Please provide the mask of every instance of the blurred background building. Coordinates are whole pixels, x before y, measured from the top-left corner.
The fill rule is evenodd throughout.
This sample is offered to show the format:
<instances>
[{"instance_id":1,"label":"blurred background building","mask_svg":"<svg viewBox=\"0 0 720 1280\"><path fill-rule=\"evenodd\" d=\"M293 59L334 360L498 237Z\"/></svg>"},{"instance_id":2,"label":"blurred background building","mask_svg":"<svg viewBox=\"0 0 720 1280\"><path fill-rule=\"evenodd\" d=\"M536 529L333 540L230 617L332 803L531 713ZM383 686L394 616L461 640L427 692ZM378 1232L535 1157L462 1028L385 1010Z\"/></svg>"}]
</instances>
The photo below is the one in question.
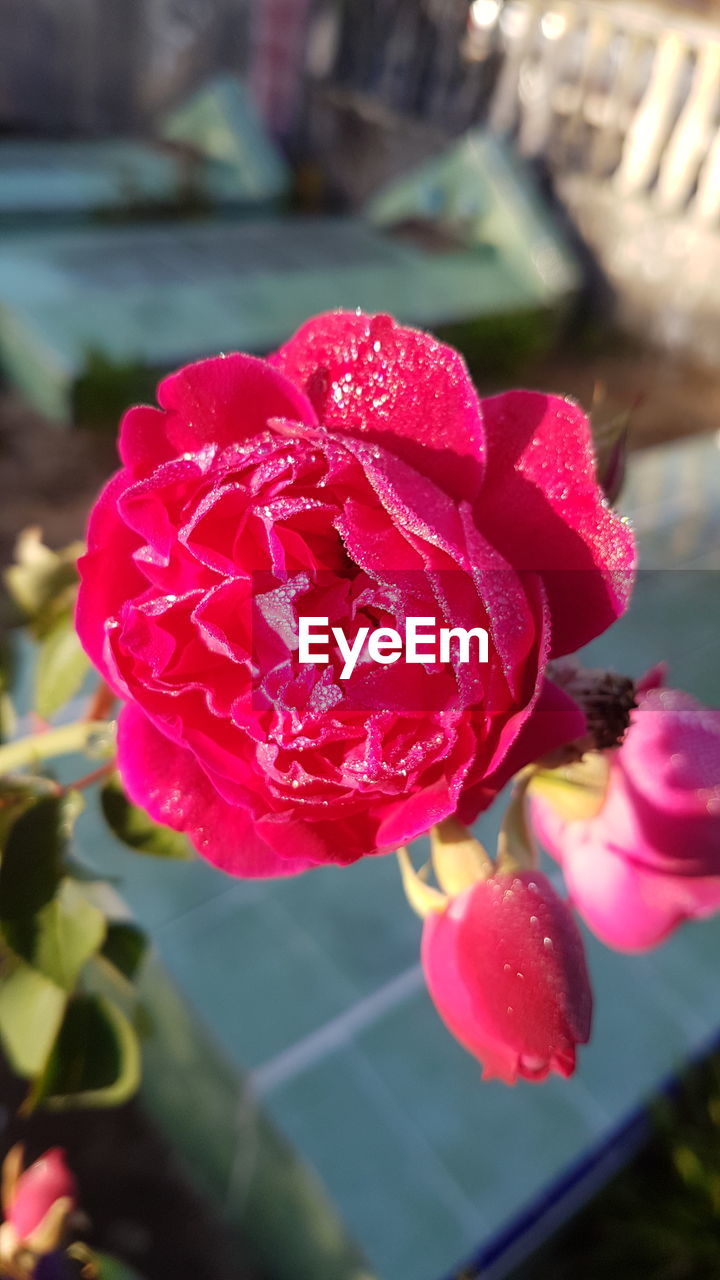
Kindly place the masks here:
<instances>
[{"instance_id":1,"label":"blurred background building","mask_svg":"<svg viewBox=\"0 0 720 1280\"><path fill-rule=\"evenodd\" d=\"M715 282L720 266L720 14L711 3L665 6L620 0L70 0L1 0L0 132L86 137L151 131L158 116L218 71L244 74L268 128L290 146L293 157L317 162L338 198L357 206L386 178L436 150L445 139L484 122L552 174L557 193L620 295L620 318L662 342L679 346L712 363L720 357Z\"/></svg>"}]
</instances>

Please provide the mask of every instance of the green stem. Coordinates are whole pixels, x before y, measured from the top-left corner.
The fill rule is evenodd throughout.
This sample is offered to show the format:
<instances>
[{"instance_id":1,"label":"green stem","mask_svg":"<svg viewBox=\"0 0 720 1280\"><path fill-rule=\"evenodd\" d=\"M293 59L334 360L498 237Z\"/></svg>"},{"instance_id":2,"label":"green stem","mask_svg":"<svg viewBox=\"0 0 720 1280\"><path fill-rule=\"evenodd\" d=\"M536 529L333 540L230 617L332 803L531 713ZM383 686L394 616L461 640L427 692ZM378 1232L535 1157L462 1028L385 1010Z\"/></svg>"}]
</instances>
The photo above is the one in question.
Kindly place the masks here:
<instances>
[{"instance_id":1,"label":"green stem","mask_svg":"<svg viewBox=\"0 0 720 1280\"><path fill-rule=\"evenodd\" d=\"M101 740L104 735L110 733L111 727L108 722L88 721L79 721L20 739L0 746L0 776L37 764L44 760L64 755L86 751L93 741Z\"/></svg>"},{"instance_id":2,"label":"green stem","mask_svg":"<svg viewBox=\"0 0 720 1280\"><path fill-rule=\"evenodd\" d=\"M533 775L532 770L523 770L516 778L509 804L502 823L498 838L496 865L498 871L504 874L513 874L519 871L532 870L537 864L537 852L527 816L527 790Z\"/></svg>"}]
</instances>

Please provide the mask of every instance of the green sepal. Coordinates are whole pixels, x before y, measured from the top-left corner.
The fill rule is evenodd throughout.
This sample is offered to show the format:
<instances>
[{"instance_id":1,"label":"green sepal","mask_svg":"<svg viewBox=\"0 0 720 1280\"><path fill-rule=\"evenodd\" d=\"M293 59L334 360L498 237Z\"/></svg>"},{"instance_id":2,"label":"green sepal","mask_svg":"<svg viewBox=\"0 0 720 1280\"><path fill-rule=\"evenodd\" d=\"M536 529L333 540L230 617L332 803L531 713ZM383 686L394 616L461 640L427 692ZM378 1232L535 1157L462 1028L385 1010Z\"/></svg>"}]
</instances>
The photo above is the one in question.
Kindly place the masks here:
<instances>
[{"instance_id":1,"label":"green sepal","mask_svg":"<svg viewBox=\"0 0 720 1280\"><path fill-rule=\"evenodd\" d=\"M528 795L537 796L548 803L564 820L573 821L593 818L599 813L605 802L610 770L610 763L607 755L597 752L588 752L580 761L552 770L539 770L532 774L528 786Z\"/></svg>"},{"instance_id":2,"label":"green sepal","mask_svg":"<svg viewBox=\"0 0 720 1280\"><path fill-rule=\"evenodd\" d=\"M450 817L431 830L431 852L433 867L438 883L443 891L451 897L458 895L479 881L487 879L494 871L493 863L483 845L457 820Z\"/></svg>"},{"instance_id":3,"label":"green sepal","mask_svg":"<svg viewBox=\"0 0 720 1280\"><path fill-rule=\"evenodd\" d=\"M403 846L397 852L404 892L411 908L423 919L432 912L442 913L446 908L449 901L445 894L433 886L427 883L425 867L418 872L413 866L407 849Z\"/></svg>"}]
</instances>

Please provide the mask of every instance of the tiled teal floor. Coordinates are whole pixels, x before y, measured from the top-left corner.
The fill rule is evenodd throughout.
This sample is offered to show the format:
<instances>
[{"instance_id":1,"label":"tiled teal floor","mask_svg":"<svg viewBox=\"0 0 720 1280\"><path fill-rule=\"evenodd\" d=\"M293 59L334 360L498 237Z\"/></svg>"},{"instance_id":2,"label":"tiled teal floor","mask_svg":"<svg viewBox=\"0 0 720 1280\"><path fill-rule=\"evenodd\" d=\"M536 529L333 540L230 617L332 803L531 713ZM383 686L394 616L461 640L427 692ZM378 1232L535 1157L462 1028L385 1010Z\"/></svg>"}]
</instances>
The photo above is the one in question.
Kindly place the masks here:
<instances>
[{"instance_id":1,"label":"tiled teal floor","mask_svg":"<svg viewBox=\"0 0 720 1280\"><path fill-rule=\"evenodd\" d=\"M478 1066L445 1033L423 989L418 963L419 924L406 908L393 859L369 860L350 869L318 871L297 880L260 884L233 883L200 863L168 865L130 856L109 842L90 813L83 821L82 844L89 858L123 879L121 889L140 918L151 927L168 968L234 1065L251 1070L253 1084L271 1116L322 1178L381 1280L438 1280L502 1229L553 1181L613 1130L673 1070L720 1029L720 921L691 926L653 955L637 958L614 955L590 939L589 954L596 994L596 1031L575 1079L513 1089L480 1082ZM629 616L588 650L593 659L636 675L662 658L671 660L673 681L720 705L720 452L713 438L692 445L649 452L635 460L624 505L637 524L645 565ZM489 814L478 826L489 842L498 817Z\"/></svg>"}]
</instances>

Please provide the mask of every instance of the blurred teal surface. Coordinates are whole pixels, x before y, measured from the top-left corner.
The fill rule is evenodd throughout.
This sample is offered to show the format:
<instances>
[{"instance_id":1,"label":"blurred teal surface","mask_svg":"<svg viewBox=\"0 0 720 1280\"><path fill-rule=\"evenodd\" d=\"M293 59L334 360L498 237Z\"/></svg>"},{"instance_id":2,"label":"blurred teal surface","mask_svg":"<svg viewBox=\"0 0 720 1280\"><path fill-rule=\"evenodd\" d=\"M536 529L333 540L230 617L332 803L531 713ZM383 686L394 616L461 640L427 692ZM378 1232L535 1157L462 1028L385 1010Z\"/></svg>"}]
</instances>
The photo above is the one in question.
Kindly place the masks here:
<instances>
[{"instance_id":1,"label":"blurred teal surface","mask_svg":"<svg viewBox=\"0 0 720 1280\"><path fill-rule=\"evenodd\" d=\"M227 75L216 77L158 124L153 140L126 138L63 140L0 138L0 226L4 233L113 219L145 218L154 211L187 211L187 206L268 209L288 194L291 182L290 168L264 130L247 91L237 77Z\"/></svg>"},{"instance_id":2,"label":"blurred teal surface","mask_svg":"<svg viewBox=\"0 0 720 1280\"><path fill-rule=\"evenodd\" d=\"M319 1176L380 1280L439 1280L500 1232L652 1095L661 1081L720 1032L720 919L688 926L655 953L639 957L620 956L587 939L596 999L595 1033L574 1079L512 1088L481 1082L479 1066L446 1034L425 993L418 963L420 924L405 905L394 858L367 860L348 869L324 869L284 882L232 882L201 863L167 864L129 855L110 839L92 809L80 820L80 851L106 874L120 876L122 892L140 919L151 928L165 965L234 1069L251 1069L250 1085L270 1116ZM587 650L592 659L637 676L659 659L671 660L671 681L720 706L720 447L712 437L635 456L622 506L638 530L644 569L628 616ZM246 1134L230 1103L221 1145L227 1169L227 1142L236 1143L238 1167L247 1167ZM223 1174L229 1218L242 1214L232 1179ZM499 817L492 811L477 823L478 834L491 844ZM185 1124L181 1110L174 1118L175 1139L183 1149ZM206 1088L212 1094L214 1066L208 1062Z\"/></svg>"},{"instance_id":3,"label":"blurred teal surface","mask_svg":"<svg viewBox=\"0 0 720 1280\"><path fill-rule=\"evenodd\" d=\"M310 315L339 308L392 313L399 321L444 332L471 357L482 353L493 339L493 326L505 320L494 349L521 355L551 343L557 317L580 284L579 268L570 249L522 168L496 141L475 132L430 168L430 185L421 169L418 198L412 184L384 194L363 219L319 217L142 221L8 232L0 242L0 369L34 406L56 421L70 423L87 397L83 392L101 360L106 380L114 369L127 377L124 403L147 396L148 371L156 374L201 357L240 350L263 354L281 345ZM4 150L21 158L16 173L8 159L8 207L17 211L37 187L44 204L80 208L136 191L136 218L194 174L212 201L267 198L283 184L243 115L236 85L226 78L202 92L163 125L172 145L202 151L203 167L184 171L185 151L160 155L155 169L141 144L117 143L87 151L71 146L64 168L58 151L39 149L43 162L23 170L25 151ZM0 144L0 222L2 218L3 148ZM93 384L96 401L103 396L101 380ZM432 210L422 202L429 188Z\"/></svg>"},{"instance_id":4,"label":"blurred teal surface","mask_svg":"<svg viewBox=\"0 0 720 1280\"><path fill-rule=\"evenodd\" d=\"M165 116L155 129L158 137L205 158L214 168L209 193L215 200L260 206L288 196L292 183L290 166L265 129L251 95L238 77L231 74L222 74L212 78L187 101Z\"/></svg>"}]
</instances>

